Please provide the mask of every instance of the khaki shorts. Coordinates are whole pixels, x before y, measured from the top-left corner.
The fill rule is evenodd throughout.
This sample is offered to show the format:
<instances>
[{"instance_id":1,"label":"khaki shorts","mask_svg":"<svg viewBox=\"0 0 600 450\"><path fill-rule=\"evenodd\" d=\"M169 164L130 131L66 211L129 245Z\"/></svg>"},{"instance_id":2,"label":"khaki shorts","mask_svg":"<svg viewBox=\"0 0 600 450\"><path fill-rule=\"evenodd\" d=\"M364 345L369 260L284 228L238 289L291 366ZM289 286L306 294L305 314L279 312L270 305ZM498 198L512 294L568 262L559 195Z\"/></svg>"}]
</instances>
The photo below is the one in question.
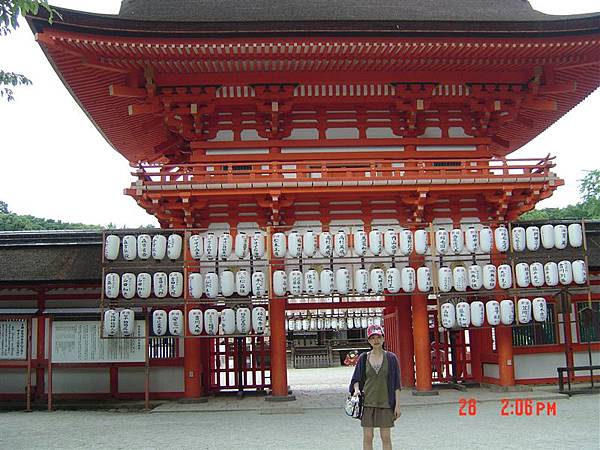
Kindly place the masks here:
<instances>
[{"instance_id":1,"label":"khaki shorts","mask_svg":"<svg viewBox=\"0 0 600 450\"><path fill-rule=\"evenodd\" d=\"M361 422L361 427L380 428L389 428L394 427L394 423L395 419L394 411L390 408L386 408L364 407Z\"/></svg>"}]
</instances>

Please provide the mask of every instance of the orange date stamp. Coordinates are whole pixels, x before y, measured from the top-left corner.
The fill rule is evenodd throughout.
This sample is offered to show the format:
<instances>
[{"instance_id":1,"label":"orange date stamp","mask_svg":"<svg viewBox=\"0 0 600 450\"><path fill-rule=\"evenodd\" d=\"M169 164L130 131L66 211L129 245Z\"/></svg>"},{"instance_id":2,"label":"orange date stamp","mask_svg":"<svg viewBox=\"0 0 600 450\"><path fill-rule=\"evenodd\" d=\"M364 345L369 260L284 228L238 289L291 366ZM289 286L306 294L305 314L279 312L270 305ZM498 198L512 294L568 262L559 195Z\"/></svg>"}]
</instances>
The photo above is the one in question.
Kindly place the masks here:
<instances>
[{"instance_id":1,"label":"orange date stamp","mask_svg":"<svg viewBox=\"0 0 600 450\"><path fill-rule=\"evenodd\" d=\"M519 417L544 416L557 416L557 405L555 401L540 401L528 398L516 398L514 399L501 399L501 407L499 413L500 416L508 417L513 416ZM478 404L477 399L471 398L459 398L459 404L458 415L463 417L472 416L476 416L478 411Z\"/></svg>"}]
</instances>

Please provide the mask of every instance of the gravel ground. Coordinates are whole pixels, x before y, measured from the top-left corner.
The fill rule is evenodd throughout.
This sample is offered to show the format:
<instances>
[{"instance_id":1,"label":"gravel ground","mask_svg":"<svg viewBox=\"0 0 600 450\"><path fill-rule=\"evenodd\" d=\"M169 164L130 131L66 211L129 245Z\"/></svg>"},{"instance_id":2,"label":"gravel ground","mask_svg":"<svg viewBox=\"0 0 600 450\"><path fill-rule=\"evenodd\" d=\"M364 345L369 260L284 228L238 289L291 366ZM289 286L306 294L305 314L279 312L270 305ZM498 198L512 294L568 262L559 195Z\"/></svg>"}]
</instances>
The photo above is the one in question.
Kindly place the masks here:
<instances>
[{"instance_id":1,"label":"gravel ground","mask_svg":"<svg viewBox=\"0 0 600 450\"><path fill-rule=\"evenodd\" d=\"M77 412L68 411L24 413L20 412L0 413L0 449L42 448L89 448L131 449L136 448L245 449L360 449L361 431L358 421L346 417L340 409L322 409L293 414L262 414L258 412L162 413L158 414L81 411ZM556 449L600 449L600 396L594 395L556 400L557 416L521 417L500 415L501 406L499 402L480 403L474 416L458 416L458 405L439 405L406 407L392 434L395 449L487 449L494 448L517 449L529 448Z\"/></svg>"}]
</instances>

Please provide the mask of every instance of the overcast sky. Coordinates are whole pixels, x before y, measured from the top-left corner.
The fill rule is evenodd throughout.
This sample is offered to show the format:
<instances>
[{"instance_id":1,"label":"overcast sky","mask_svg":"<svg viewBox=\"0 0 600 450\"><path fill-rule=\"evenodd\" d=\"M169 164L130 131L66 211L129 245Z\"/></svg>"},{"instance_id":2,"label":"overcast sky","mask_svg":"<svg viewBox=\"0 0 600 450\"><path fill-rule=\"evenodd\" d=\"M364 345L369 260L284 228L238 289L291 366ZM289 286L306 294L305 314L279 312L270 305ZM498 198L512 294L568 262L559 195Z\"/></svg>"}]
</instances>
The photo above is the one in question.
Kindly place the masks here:
<instances>
[{"instance_id":1,"label":"overcast sky","mask_svg":"<svg viewBox=\"0 0 600 450\"><path fill-rule=\"evenodd\" d=\"M2 159L0 163L0 200L6 201L13 212L66 221L105 225L111 222L121 226L135 227L147 224L157 224L154 218L148 215L129 197L123 195L123 191L132 181L128 162L108 145L65 89L45 58L27 25L23 25L8 37L0 37L0 69L27 74L35 85L16 89L16 101L9 103L0 99L0 144ZM597 90L552 127L515 153L513 157L540 157L550 153L557 156L557 167L554 171L567 182L552 198L540 203L539 207L564 206L578 201L577 182L587 169L600 168L600 91ZM537 9L548 14L573 14L600 11L600 0L537 0L529 2ZM53 5L102 13L118 13L120 0L89 1L85 0L53 0Z\"/></svg>"}]
</instances>

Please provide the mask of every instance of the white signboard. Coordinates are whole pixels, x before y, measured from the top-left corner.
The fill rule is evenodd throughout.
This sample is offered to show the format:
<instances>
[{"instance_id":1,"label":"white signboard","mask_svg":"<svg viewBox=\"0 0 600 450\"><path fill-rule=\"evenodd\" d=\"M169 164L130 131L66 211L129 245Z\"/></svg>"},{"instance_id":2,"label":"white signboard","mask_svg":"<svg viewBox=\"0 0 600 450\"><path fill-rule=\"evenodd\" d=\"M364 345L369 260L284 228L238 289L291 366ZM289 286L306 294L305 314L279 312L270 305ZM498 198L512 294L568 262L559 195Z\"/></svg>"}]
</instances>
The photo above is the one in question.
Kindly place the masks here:
<instances>
[{"instance_id":1,"label":"white signboard","mask_svg":"<svg viewBox=\"0 0 600 450\"><path fill-rule=\"evenodd\" d=\"M0 360L25 360L27 357L27 320L2 320L0 323Z\"/></svg>"},{"instance_id":2,"label":"white signboard","mask_svg":"<svg viewBox=\"0 0 600 450\"><path fill-rule=\"evenodd\" d=\"M141 339L114 339L101 339L101 321L53 321L52 326L52 363L80 363L127 362L145 362L145 349L145 322L136 320L133 337L141 337Z\"/></svg>"}]
</instances>

